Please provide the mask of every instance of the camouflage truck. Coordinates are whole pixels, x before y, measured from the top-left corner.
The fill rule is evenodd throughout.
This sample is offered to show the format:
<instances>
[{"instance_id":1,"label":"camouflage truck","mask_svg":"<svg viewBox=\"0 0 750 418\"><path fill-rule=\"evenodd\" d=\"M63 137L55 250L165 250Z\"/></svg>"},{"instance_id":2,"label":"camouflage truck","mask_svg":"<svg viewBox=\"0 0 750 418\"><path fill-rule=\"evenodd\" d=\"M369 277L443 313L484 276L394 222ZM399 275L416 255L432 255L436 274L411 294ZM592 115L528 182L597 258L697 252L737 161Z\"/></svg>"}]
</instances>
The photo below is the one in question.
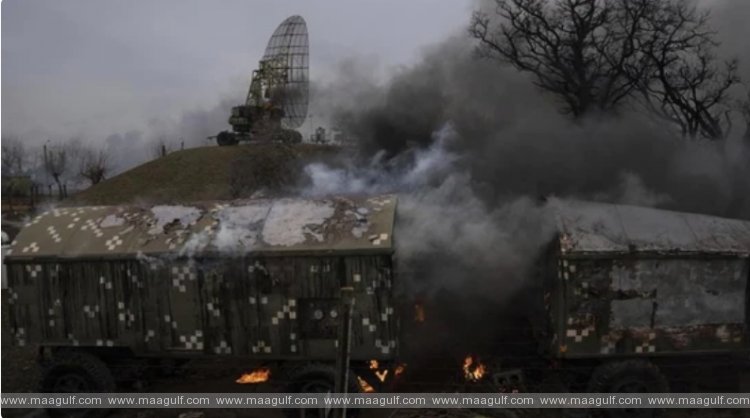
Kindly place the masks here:
<instances>
[{"instance_id":1,"label":"camouflage truck","mask_svg":"<svg viewBox=\"0 0 750 418\"><path fill-rule=\"evenodd\" d=\"M554 200L549 203L555 213L557 234L537 264L539 275L535 294L539 304L538 314L532 321L537 343L545 363L543 377L554 375L561 378L565 389L592 392L664 392L669 390L671 381L680 384L695 379L702 364L716 374L722 367L737 370L747 365L750 346L748 330L750 262L750 222L633 206ZM521 365L506 378L518 382L531 367Z\"/></svg>"},{"instance_id":2,"label":"camouflage truck","mask_svg":"<svg viewBox=\"0 0 750 418\"><path fill-rule=\"evenodd\" d=\"M391 290L393 282L393 229L396 199L393 195L366 198L290 199L239 201L178 206L128 207L106 206L57 208L35 217L19 233L6 257L10 330L14 344L38 346L44 366L41 391L109 391L131 378L138 364L156 365L171 364L179 360L212 356L237 356L271 364L293 365L288 391L329 391L333 382L333 364L337 354L341 288L352 288L355 302L352 316L351 369L374 387L380 383L367 372L370 360L379 360L381 369L387 368L398 353L398 322Z\"/></svg>"},{"instance_id":3,"label":"camouflage truck","mask_svg":"<svg viewBox=\"0 0 750 418\"><path fill-rule=\"evenodd\" d=\"M18 234L7 260L12 339L17 345L38 344L47 364L42 390L68 390L67 381L80 382L81 390L112 389L120 376L112 372L134 368L116 366L125 359L168 363L176 359L233 356L295 366L288 391L323 390L318 383L333 384L341 287L353 287L355 296L351 358L353 372L376 390L383 388L379 378L372 376L371 360L379 361L380 375L396 375L398 355L415 333L399 330L399 312L408 314L413 307L394 298L394 231L396 200L392 197L257 200L187 206L58 208L36 217ZM692 373L700 366L740 368L748 360L748 280L750 276L750 222L631 206L551 200L557 233L536 264L538 274L530 293L540 303L531 324L539 354L504 359L488 373L495 386L519 386L519 382L545 381L544 391L637 392L667 392L674 370Z\"/></svg>"}]
</instances>

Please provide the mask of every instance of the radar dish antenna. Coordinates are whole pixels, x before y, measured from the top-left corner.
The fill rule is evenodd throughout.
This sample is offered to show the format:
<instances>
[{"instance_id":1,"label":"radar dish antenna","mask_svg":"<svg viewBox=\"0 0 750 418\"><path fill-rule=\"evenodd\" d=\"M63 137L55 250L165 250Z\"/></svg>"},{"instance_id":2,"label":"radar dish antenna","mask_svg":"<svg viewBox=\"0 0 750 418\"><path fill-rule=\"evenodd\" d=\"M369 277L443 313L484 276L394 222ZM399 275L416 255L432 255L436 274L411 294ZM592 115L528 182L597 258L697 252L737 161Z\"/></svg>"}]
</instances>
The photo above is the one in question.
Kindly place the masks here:
<instances>
[{"instance_id":1,"label":"radar dish antenna","mask_svg":"<svg viewBox=\"0 0 750 418\"><path fill-rule=\"evenodd\" d=\"M292 129L300 127L304 122L307 116L309 92L309 50L307 26L305 21L300 15L294 15L283 21L277 28L269 39L262 61L271 75L275 73L276 77L270 77L264 95L274 103L278 103L283 110L283 116L281 121L283 128ZM253 101L252 95L248 94L248 101Z\"/></svg>"},{"instance_id":2,"label":"radar dish antenna","mask_svg":"<svg viewBox=\"0 0 750 418\"><path fill-rule=\"evenodd\" d=\"M219 145L233 145L241 141L270 141L290 143L298 143L302 141L302 135L295 130L303 124L307 116L309 93L309 51L307 26L302 16L294 15L283 21L274 32L269 40L263 56L257 69L252 72L251 82L244 105L232 106L232 111L228 121L232 128L232 131L223 131L208 139L215 139Z\"/></svg>"}]
</instances>

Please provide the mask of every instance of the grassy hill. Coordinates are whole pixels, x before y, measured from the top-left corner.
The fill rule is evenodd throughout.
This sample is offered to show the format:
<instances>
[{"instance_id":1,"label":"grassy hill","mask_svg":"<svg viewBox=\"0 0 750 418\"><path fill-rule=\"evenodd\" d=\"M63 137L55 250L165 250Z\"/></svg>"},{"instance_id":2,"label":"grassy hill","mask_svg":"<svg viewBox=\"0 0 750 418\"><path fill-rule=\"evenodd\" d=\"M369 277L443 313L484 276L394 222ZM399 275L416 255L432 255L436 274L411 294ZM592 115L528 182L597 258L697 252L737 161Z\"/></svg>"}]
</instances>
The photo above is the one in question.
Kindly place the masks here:
<instances>
[{"instance_id":1,"label":"grassy hill","mask_svg":"<svg viewBox=\"0 0 750 418\"><path fill-rule=\"evenodd\" d=\"M224 200L248 197L260 189L272 193L281 191L294 183L301 168L306 162L323 160L339 152L339 147L307 144L289 145L266 143L231 146L212 146L182 150L143 164L100 183L71 197L66 203L73 205L110 205L132 203L177 203L208 200Z\"/></svg>"}]
</instances>

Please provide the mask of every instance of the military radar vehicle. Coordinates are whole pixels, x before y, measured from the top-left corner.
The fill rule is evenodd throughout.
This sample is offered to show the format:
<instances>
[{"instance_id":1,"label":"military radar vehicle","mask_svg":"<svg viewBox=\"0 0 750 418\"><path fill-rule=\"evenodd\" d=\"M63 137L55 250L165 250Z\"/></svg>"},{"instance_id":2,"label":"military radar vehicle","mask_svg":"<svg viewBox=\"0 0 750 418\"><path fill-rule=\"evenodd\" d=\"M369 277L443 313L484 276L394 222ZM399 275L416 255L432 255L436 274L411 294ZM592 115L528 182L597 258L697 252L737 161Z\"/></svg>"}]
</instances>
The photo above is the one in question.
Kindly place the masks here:
<instances>
[{"instance_id":1,"label":"military radar vehicle","mask_svg":"<svg viewBox=\"0 0 750 418\"><path fill-rule=\"evenodd\" d=\"M15 346L37 345L45 367L41 387L44 392L80 392L113 391L116 384L134 378L122 372L169 364L176 360L234 356L290 371L288 392L333 392L337 370L351 370L356 391L389 390L423 325L432 323L423 312L409 321L409 302L393 288L405 279L395 273L396 195L368 197L290 198L193 204L189 206L55 208L32 219L18 234L4 260L7 268L10 339ZM464 369L473 385L490 381L503 391L532 390L536 384L552 384L556 391L584 391L594 393L658 393L681 388L672 384L676 371L694 374L699 365L717 370L723 364L738 372L749 366L750 258L750 221L631 206L556 200L548 201L556 231L538 257L528 291L530 330L525 321L517 327L530 337L529 351L515 356L502 351L509 345L493 346L477 356L500 360L480 372ZM485 326L498 327L503 318L496 317ZM344 294L352 295L354 301L347 309ZM350 328L350 338L339 338Z\"/></svg>"},{"instance_id":2,"label":"military radar vehicle","mask_svg":"<svg viewBox=\"0 0 750 418\"><path fill-rule=\"evenodd\" d=\"M718 374L721 366L734 375L748 370L750 347L748 320L750 309L750 222L741 220L633 206L552 199L548 204L553 208L557 233L538 260L533 295L538 303L531 320L540 362L527 358L514 364L519 368L513 370L513 359L504 359L504 370L492 370L503 382L520 382L543 376L547 383L555 381L567 390L599 393L692 391L700 373ZM651 410L638 410L644 417ZM612 412L609 416L627 416Z\"/></svg>"},{"instance_id":3,"label":"military radar vehicle","mask_svg":"<svg viewBox=\"0 0 750 418\"><path fill-rule=\"evenodd\" d=\"M18 235L6 256L10 336L14 345L38 344L44 367L40 390L44 392L85 392L112 391L120 383L148 378L138 370L147 371L182 359L233 356L290 370L289 391L304 392L333 389L334 373L333 362L337 358L339 321L344 317L341 293L347 288L355 302L351 318L351 379L356 386L358 377L377 388L380 383L369 364L376 360L384 371L396 366L398 322L393 295L393 232L396 196L386 195L366 198L285 199L198 203L190 206L98 206L57 208L34 217Z\"/></svg>"},{"instance_id":4,"label":"military radar vehicle","mask_svg":"<svg viewBox=\"0 0 750 418\"><path fill-rule=\"evenodd\" d=\"M309 59L308 36L306 24L301 16L296 15L288 18L279 25L271 37L257 68L253 73L245 104L233 107L228 121L232 128L231 131L223 131L209 139L215 139L219 145L234 145L242 141L272 141L290 143L300 143L303 137L295 129L302 125L307 115L308 101L308 65Z\"/></svg>"}]
</instances>

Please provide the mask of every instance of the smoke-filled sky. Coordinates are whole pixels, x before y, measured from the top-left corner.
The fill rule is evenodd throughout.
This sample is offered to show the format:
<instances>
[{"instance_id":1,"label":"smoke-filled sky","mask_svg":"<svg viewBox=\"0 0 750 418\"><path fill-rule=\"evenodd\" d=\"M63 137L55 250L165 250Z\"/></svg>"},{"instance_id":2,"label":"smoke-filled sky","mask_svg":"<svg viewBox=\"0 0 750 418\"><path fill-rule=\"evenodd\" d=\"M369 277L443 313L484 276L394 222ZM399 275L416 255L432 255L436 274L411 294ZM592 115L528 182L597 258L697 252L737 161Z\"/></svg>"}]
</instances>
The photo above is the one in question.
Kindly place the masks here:
<instances>
[{"instance_id":1,"label":"smoke-filled sky","mask_svg":"<svg viewBox=\"0 0 750 418\"><path fill-rule=\"evenodd\" d=\"M77 136L89 141L170 124L183 118L184 113L210 111L223 100L243 101L249 82L249 74L257 65L271 33L282 20L293 14L300 14L306 19L310 33L312 79L324 81L341 60L354 56L362 57L375 64L381 75L398 66L411 64L419 55L420 49L466 26L472 2L466 0L435 3L429 0L387 1L222 0L218 2L194 0L7 0L2 2L2 134L20 136L26 141L56 140ZM227 119L225 114L217 111L219 120Z\"/></svg>"},{"instance_id":2,"label":"smoke-filled sky","mask_svg":"<svg viewBox=\"0 0 750 418\"><path fill-rule=\"evenodd\" d=\"M435 43L415 64L396 73L384 83L366 83L367 65L356 61L342 67L336 82L317 91L320 101L327 101L344 128L356 135L364 160L345 159L338 164L316 163L304 167L309 180L303 192L314 195L395 192L399 194L399 212L395 236L401 285L413 296L426 301L430 327L422 347L438 350L459 347L457 351L480 350L482 342L512 341L521 322L513 317L539 303L534 274L538 255L555 234L548 197L627 204L750 219L750 151L740 141L745 126L733 130L728 140L712 143L684 140L659 119L651 118L635 105L615 114L593 115L574 121L561 114L554 98L533 86L527 75L491 60L478 60L466 33L456 32ZM749 34L750 1L717 0L700 4L713 8L712 24L719 32L722 57L738 56L744 80L750 80L750 49L743 45ZM499 318L488 327L487 318Z\"/></svg>"},{"instance_id":3,"label":"smoke-filled sky","mask_svg":"<svg viewBox=\"0 0 750 418\"><path fill-rule=\"evenodd\" d=\"M467 61L464 67L446 52L446 44L470 54L471 45L466 32L472 10L482 2L474 0L433 1L429 0L303 1L223 0L219 2L192 0L7 0L2 2L2 136L14 136L31 145L77 138L88 143L101 143L116 160L116 172L152 158L154 140L165 140L175 146L182 141L188 146L207 145L205 138L229 127L226 120L231 106L244 101L250 77L274 28L289 15L300 14L306 19L310 33L312 90L310 119L302 128L304 136L342 106L361 106L373 96L356 96L365 83L385 94L389 89L408 99L415 90L451 91L462 97L450 106L482 112L501 123L529 110L545 117L535 104L544 99L527 80L497 66L483 66L481 78L471 74L475 63ZM725 52L742 57L743 75L749 74L746 21L750 20L750 2L743 0L701 0L701 4L712 8ZM432 129L448 121L439 113L438 100L428 99L429 109L413 107L409 102L393 111L404 117L435 114L439 119L414 129ZM449 79L435 78L434 68L449 68ZM487 113L486 100L503 105ZM485 93L476 99L471 92ZM392 140L410 141L409 137Z\"/></svg>"}]
</instances>

